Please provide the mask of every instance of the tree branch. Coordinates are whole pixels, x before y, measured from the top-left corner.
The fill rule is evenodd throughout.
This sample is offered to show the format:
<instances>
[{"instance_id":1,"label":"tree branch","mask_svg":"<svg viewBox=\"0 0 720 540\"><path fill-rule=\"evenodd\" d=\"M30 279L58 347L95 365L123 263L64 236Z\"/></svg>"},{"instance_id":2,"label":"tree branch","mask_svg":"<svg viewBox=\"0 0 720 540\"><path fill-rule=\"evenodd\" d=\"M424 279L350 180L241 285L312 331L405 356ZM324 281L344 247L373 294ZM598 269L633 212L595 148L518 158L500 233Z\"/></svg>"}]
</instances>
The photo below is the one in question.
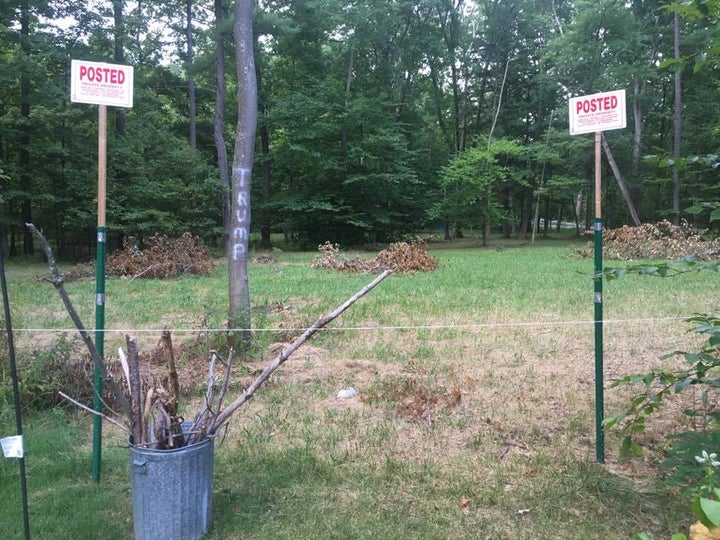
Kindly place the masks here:
<instances>
[{"instance_id":1,"label":"tree branch","mask_svg":"<svg viewBox=\"0 0 720 540\"><path fill-rule=\"evenodd\" d=\"M236 410L252 397L261 385L266 382L272 373L281 365L304 343L313 335L344 312L355 302L375 287L393 271L386 270L371 282L332 312L319 318L312 326L307 329L276 357L242 394L223 411L217 416L208 431L209 436L214 435L229 419Z\"/></svg>"},{"instance_id":2,"label":"tree branch","mask_svg":"<svg viewBox=\"0 0 720 540\"><path fill-rule=\"evenodd\" d=\"M70 299L64 287L64 279L58 269L51 247L42 233L31 223L25 223L35 237L36 236L40 242L47 258L52 277L50 281L58 292L66 309L74 324L78 330L90 354L92 361L97 368L108 387L118 401L121 408L130 421L132 418L132 410L128 399L111 377L90 335L85 328Z\"/></svg>"},{"instance_id":3,"label":"tree branch","mask_svg":"<svg viewBox=\"0 0 720 540\"><path fill-rule=\"evenodd\" d=\"M90 413L98 416L116 426L125 432L129 434L130 432L127 427L118 422L110 417L92 409L73 399L68 396L61 391L58 391L58 394L63 398L80 408Z\"/></svg>"}]
</instances>

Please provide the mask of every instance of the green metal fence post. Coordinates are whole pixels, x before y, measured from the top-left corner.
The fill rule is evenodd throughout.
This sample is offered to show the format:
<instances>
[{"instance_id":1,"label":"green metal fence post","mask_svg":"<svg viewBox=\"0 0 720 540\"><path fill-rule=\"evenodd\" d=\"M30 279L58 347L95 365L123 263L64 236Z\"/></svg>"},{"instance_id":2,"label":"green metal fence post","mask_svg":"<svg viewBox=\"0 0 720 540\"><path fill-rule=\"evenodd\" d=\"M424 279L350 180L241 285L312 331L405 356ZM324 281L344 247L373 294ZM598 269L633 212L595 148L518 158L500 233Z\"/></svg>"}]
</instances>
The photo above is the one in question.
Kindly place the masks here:
<instances>
[{"instance_id":1,"label":"green metal fence post","mask_svg":"<svg viewBox=\"0 0 720 540\"><path fill-rule=\"evenodd\" d=\"M603 286L601 274L603 269L602 246L602 232L603 226L601 218L596 218L594 229L594 269L595 273L594 284L594 319L595 341L595 380L596 424L596 457L598 462L604 462L605 457L604 442L604 430L603 426L604 414L603 335Z\"/></svg>"}]
</instances>

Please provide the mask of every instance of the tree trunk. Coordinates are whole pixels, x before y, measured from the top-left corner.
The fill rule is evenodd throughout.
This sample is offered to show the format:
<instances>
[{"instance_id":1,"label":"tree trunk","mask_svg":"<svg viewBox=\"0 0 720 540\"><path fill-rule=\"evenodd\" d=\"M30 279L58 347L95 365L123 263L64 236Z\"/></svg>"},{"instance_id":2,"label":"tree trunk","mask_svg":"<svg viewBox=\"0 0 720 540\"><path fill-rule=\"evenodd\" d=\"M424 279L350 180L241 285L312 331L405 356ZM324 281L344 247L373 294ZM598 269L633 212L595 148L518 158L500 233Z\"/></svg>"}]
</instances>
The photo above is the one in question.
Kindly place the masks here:
<instances>
[{"instance_id":1,"label":"tree trunk","mask_svg":"<svg viewBox=\"0 0 720 540\"><path fill-rule=\"evenodd\" d=\"M252 28L252 0L236 0L234 30L236 56L238 116L236 130L232 175L231 212L228 256L230 304L228 325L230 345L240 350L248 345L250 340L250 296L247 269L249 242L250 216L250 192L257 117L257 85L253 47L254 43Z\"/></svg>"},{"instance_id":2,"label":"tree trunk","mask_svg":"<svg viewBox=\"0 0 720 540\"><path fill-rule=\"evenodd\" d=\"M124 0L112 0L114 24L114 61L118 64L124 64L125 59L124 54L124 32L125 34L123 8L124 10ZM123 136L125 133L125 110L120 107L115 107L115 131L117 136Z\"/></svg>"},{"instance_id":3,"label":"tree trunk","mask_svg":"<svg viewBox=\"0 0 720 540\"><path fill-rule=\"evenodd\" d=\"M225 76L225 58L223 25L225 20L225 16L221 0L214 0L214 7L216 30L216 93L214 123L214 140L216 148L218 169L222 187L223 239L222 244L227 251L230 227L230 183L227 150L223 134L224 128Z\"/></svg>"},{"instance_id":4,"label":"tree trunk","mask_svg":"<svg viewBox=\"0 0 720 540\"><path fill-rule=\"evenodd\" d=\"M635 226L640 226L641 222L634 206L630 192L622 176L605 137L603 133L602 140L602 145L609 163L619 187L622 195L626 203L629 212Z\"/></svg>"},{"instance_id":5,"label":"tree trunk","mask_svg":"<svg viewBox=\"0 0 720 540\"><path fill-rule=\"evenodd\" d=\"M21 104L22 130L19 156L21 189L24 193L21 200L21 228L24 232L23 237L23 255L32 255L34 250L32 233L23 224L32 222L32 205L31 201L32 185L30 148L31 136L29 132L30 126L30 97L31 89L30 76L27 70L23 69L20 82L21 90ZM26 57L30 55L30 10L27 0L21 3L21 49Z\"/></svg>"},{"instance_id":6,"label":"tree trunk","mask_svg":"<svg viewBox=\"0 0 720 540\"><path fill-rule=\"evenodd\" d=\"M349 111L350 94L352 86L354 63L354 48L351 46L349 56L348 67L346 76L345 93L344 113L346 119ZM347 121L345 120L342 126L342 130L340 136L340 153L344 160L346 156L347 146Z\"/></svg>"},{"instance_id":7,"label":"tree trunk","mask_svg":"<svg viewBox=\"0 0 720 540\"><path fill-rule=\"evenodd\" d=\"M563 201L559 203L558 215L556 225L556 234L560 234L561 230L561 226L564 215L564 206Z\"/></svg>"},{"instance_id":8,"label":"tree trunk","mask_svg":"<svg viewBox=\"0 0 720 540\"><path fill-rule=\"evenodd\" d=\"M636 182L639 174L642 151L642 137L644 125L644 119L642 109L642 99L645 87L645 82L635 78L633 82L633 119L634 129L632 155L632 174Z\"/></svg>"},{"instance_id":9,"label":"tree trunk","mask_svg":"<svg viewBox=\"0 0 720 540\"><path fill-rule=\"evenodd\" d=\"M260 240L260 247L263 249L271 249L271 212L269 207L271 195L271 172L270 145L270 139L267 121L264 121L260 127L260 132L262 159L262 202L260 230L261 235Z\"/></svg>"},{"instance_id":10,"label":"tree trunk","mask_svg":"<svg viewBox=\"0 0 720 540\"><path fill-rule=\"evenodd\" d=\"M674 107L674 129L673 156L676 161L680 157L681 143L681 109L682 105L681 94L681 87L682 77L680 69L676 69L674 83L675 88ZM673 223L679 226L680 218L680 174L676 165L673 169ZM680 26L678 12L674 13L674 57L677 61L681 58L680 53Z\"/></svg>"},{"instance_id":11,"label":"tree trunk","mask_svg":"<svg viewBox=\"0 0 720 540\"><path fill-rule=\"evenodd\" d=\"M186 19L187 65L188 87L189 111L189 144L191 149L195 150L197 145L196 138L196 103L195 86L193 62L194 61L193 38L193 27L192 10L193 4L192 0L187 0L186 5Z\"/></svg>"}]
</instances>

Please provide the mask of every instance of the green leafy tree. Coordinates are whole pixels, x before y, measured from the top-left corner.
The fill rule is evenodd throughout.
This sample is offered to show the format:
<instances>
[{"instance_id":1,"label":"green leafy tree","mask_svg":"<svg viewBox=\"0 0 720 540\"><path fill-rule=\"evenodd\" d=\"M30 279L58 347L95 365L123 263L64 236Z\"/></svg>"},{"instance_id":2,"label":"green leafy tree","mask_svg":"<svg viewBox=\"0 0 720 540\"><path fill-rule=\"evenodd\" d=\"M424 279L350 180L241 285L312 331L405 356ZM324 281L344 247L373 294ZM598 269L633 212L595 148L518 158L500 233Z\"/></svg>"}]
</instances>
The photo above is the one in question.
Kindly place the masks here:
<instances>
[{"instance_id":1,"label":"green leafy tree","mask_svg":"<svg viewBox=\"0 0 720 540\"><path fill-rule=\"evenodd\" d=\"M508 215L503 209L500 197L501 190L516 179L513 174L516 167L521 164L520 158L523 151L523 147L514 141L506 139L496 139L489 147L481 142L457 155L442 171L441 184L446 190L446 197L432 208L431 215L434 219L440 219L457 223L464 227L483 227L487 223L496 226L509 219ZM483 245L487 244L487 238L483 237Z\"/></svg>"}]
</instances>

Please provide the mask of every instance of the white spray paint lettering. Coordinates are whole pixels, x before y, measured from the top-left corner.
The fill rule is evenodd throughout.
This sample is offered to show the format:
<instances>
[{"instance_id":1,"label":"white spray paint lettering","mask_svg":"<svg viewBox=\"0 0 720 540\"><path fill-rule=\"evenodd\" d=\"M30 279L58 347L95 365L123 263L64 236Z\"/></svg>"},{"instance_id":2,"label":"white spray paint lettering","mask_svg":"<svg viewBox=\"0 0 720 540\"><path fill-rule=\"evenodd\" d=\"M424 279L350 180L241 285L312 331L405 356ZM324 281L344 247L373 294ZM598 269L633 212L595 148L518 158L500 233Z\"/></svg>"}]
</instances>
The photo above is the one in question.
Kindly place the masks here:
<instances>
[{"instance_id":1,"label":"white spray paint lettering","mask_svg":"<svg viewBox=\"0 0 720 540\"><path fill-rule=\"evenodd\" d=\"M247 194L243 191L239 191L237 195L235 214L235 226L233 232L233 238L235 242L233 245L232 258L236 261L247 253L247 249L246 245L249 238L248 224L249 214L249 206ZM248 180L251 170L244 168L235 168L234 175L238 180L238 184L239 188L244 188Z\"/></svg>"}]
</instances>

